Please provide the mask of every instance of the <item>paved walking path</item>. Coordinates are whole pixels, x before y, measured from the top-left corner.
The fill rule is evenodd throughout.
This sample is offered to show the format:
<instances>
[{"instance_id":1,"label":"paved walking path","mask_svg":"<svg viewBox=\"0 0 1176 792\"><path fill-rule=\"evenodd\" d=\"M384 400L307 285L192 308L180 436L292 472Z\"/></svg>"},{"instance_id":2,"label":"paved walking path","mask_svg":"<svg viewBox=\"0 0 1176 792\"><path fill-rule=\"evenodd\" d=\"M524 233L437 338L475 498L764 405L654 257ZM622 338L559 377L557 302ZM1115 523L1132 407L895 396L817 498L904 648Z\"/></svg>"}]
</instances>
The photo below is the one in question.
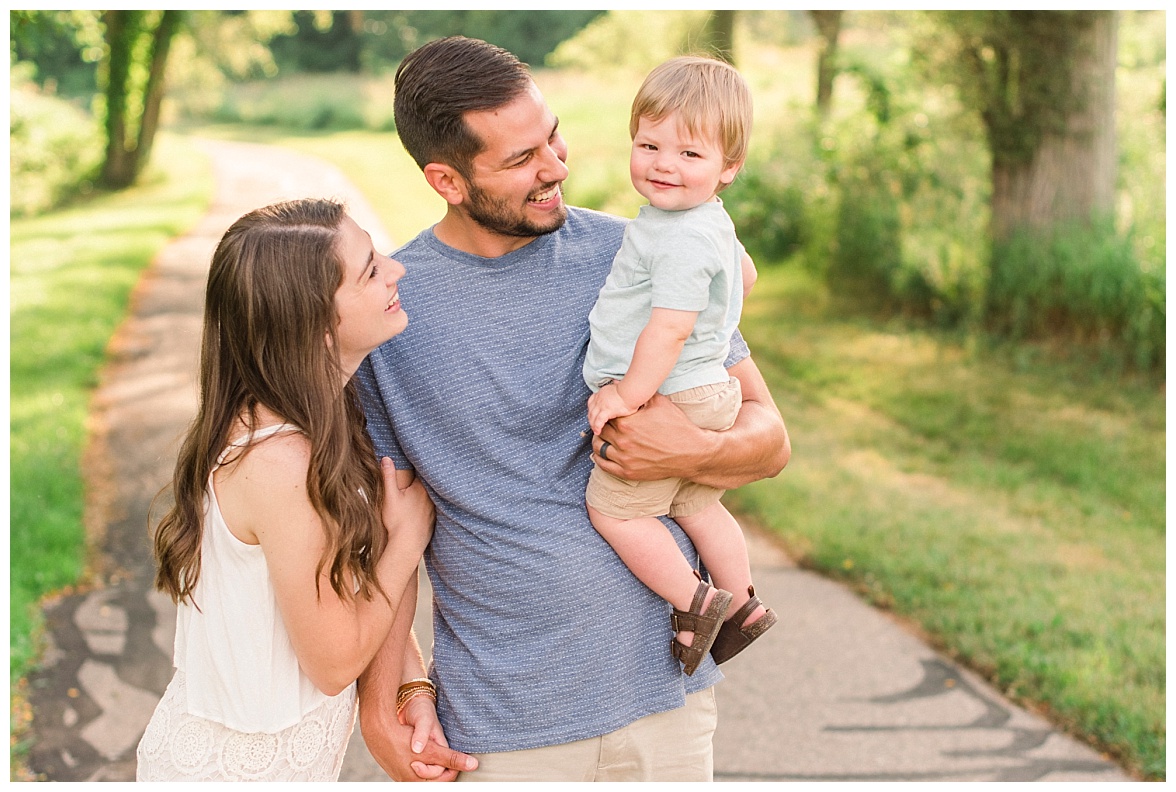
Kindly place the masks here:
<instances>
[{"instance_id":1,"label":"paved walking path","mask_svg":"<svg viewBox=\"0 0 1176 792\"><path fill-rule=\"evenodd\" d=\"M284 198L340 197L382 250L392 246L363 197L331 165L286 151L248 144L205 141L218 183L214 204L199 226L164 249L137 289L129 316L112 343L112 356L94 401L94 442L85 464L93 496L87 517L103 531L102 588L61 598L46 607L49 646L43 668L31 679L34 743L29 759L33 773L55 781L133 780L135 745L170 677L175 615L170 601L152 591L153 570L146 526L150 500L168 481L179 438L196 409L195 376L205 274L215 244L228 225L247 210ZM723 666L728 678L716 688L721 717L715 739L716 780L726 781L970 781L1131 781L1114 763L1007 701L981 680L944 659L887 616L865 605L845 588L794 566L768 537L752 535L757 592L781 614L781 622L751 650ZM386 779L367 752L357 730L341 776L346 782ZM422 644L430 646L426 596L421 599Z\"/></svg>"}]
</instances>

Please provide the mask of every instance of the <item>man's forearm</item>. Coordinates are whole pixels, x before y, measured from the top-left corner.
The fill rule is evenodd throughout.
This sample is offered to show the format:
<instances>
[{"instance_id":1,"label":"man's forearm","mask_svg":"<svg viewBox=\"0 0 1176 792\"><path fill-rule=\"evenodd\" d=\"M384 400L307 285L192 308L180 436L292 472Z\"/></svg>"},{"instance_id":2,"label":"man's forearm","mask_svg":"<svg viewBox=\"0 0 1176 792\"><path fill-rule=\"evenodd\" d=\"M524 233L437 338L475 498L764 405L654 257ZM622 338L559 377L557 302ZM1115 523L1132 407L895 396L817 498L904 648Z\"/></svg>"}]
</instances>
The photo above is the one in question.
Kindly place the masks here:
<instances>
[{"instance_id":1,"label":"man's forearm","mask_svg":"<svg viewBox=\"0 0 1176 792\"><path fill-rule=\"evenodd\" d=\"M736 423L729 430L711 433L716 441L700 461L697 473L690 478L696 482L724 489L733 489L756 480L773 477L783 470L790 458L791 452L789 437L782 417L760 372L751 357L745 359L729 369L729 373L740 381L743 401Z\"/></svg>"},{"instance_id":2,"label":"man's forearm","mask_svg":"<svg viewBox=\"0 0 1176 792\"><path fill-rule=\"evenodd\" d=\"M783 420L757 367L748 357L728 370L741 384L743 402L735 425L724 431L704 430L691 423L679 409L664 397L657 397L635 415L613 420L593 442L597 463L608 472L629 480L653 480L678 477L722 489L733 489L756 480L776 476L788 462L791 452L789 439ZM599 446L606 441L612 445L605 461L599 458Z\"/></svg>"},{"instance_id":3,"label":"man's forearm","mask_svg":"<svg viewBox=\"0 0 1176 792\"><path fill-rule=\"evenodd\" d=\"M758 402L745 400L736 423L730 429L720 432L707 432L711 441L699 447L706 451L695 455L694 471L684 477L701 484L726 490L735 489L751 482L776 476L787 463L790 456L790 444L786 430L778 412Z\"/></svg>"}]
</instances>

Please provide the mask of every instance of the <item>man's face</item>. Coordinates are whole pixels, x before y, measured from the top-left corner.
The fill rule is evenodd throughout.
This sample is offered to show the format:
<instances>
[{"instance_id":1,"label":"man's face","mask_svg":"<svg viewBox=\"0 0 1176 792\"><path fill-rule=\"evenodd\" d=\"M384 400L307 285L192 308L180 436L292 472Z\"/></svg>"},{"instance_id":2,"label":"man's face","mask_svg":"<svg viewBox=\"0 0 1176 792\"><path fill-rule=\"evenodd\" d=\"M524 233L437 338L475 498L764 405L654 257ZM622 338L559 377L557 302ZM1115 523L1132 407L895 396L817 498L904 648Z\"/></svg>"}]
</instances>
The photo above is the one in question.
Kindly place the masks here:
<instances>
[{"instance_id":1,"label":"man's face","mask_svg":"<svg viewBox=\"0 0 1176 792\"><path fill-rule=\"evenodd\" d=\"M560 185L568 176L566 143L557 131L558 121L547 106L537 87L532 83L530 88L510 103L494 110L471 112L466 115L466 123L484 144L484 150L472 160L473 177L467 181L467 195L462 204L470 218L481 227L495 234L513 237L534 237L553 232L562 226L567 216Z\"/></svg>"}]
</instances>

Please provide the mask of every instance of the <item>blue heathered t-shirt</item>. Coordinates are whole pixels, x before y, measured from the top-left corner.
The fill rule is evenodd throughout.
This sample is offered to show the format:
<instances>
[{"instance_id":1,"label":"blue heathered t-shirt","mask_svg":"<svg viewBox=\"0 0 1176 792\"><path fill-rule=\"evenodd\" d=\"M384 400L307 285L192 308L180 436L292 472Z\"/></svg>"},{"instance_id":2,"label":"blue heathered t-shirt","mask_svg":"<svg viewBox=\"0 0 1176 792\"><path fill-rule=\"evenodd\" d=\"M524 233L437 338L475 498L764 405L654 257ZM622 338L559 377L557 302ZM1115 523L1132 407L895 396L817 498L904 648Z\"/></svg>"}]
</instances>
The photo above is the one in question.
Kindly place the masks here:
<instances>
[{"instance_id":1,"label":"blue heathered t-shirt","mask_svg":"<svg viewBox=\"0 0 1176 792\"><path fill-rule=\"evenodd\" d=\"M564 227L500 258L483 258L449 248L427 229L393 255L407 267L398 291L410 323L403 333L374 351L357 372L369 428L378 453L416 470L436 505L438 523L424 559L434 592L434 642L431 674L439 689L438 713L450 745L465 752L500 752L552 745L609 733L641 717L682 706L686 695L713 685L723 677L710 658L689 678L670 654L670 606L638 581L590 524L583 496L592 462L585 406L590 393L581 374L589 335L588 316L622 239L625 220L571 207ZM666 520L691 563L698 560L684 532ZM749 354L736 335L730 365Z\"/></svg>"}]
</instances>

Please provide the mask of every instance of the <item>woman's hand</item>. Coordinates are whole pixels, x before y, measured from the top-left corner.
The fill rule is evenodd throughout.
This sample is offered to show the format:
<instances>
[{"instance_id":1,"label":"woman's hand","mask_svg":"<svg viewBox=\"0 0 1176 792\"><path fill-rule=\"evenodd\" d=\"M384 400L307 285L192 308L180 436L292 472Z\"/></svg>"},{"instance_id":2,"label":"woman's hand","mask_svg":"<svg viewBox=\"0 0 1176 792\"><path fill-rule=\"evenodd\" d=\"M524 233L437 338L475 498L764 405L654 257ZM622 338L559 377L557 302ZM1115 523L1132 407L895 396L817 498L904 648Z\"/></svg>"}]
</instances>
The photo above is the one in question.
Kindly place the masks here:
<instances>
[{"instance_id":1,"label":"woman's hand","mask_svg":"<svg viewBox=\"0 0 1176 792\"><path fill-rule=\"evenodd\" d=\"M417 556L422 555L432 535L435 513L434 507L423 486L410 470L397 470L390 459L386 457L381 460L381 469L384 476L384 496L381 513L384 526L388 532L390 546L395 546L395 552Z\"/></svg>"},{"instance_id":2,"label":"woman's hand","mask_svg":"<svg viewBox=\"0 0 1176 792\"><path fill-rule=\"evenodd\" d=\"M413 754L420 754L430 741L448 749L448 744L437 716L435 703L430 696L418 696L409 700L397 717L401 724L412 727L411 748ZM434 779L442 775L447 768L440 765L432 765L419 761L413 761L410 766L421 779Z\"/></svg>"}]
</instances>

